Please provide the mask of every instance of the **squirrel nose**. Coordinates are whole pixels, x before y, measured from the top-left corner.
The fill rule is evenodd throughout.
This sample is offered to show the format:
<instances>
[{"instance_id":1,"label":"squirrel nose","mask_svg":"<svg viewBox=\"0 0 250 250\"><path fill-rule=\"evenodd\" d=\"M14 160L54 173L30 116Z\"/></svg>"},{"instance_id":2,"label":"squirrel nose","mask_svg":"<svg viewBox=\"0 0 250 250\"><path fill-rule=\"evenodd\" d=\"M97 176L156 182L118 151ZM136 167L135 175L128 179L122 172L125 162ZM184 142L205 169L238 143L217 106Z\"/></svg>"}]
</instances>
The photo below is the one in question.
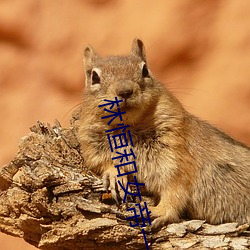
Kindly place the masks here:
<instances>
[{"instance_id":1,"label":"squirrel nose","mask_svg":"<svg viewBox=\"0 0 250 250\"><path fill-rule=\"evenodd\" d=\"M123 98L126 99L127 99L132 96L133 92L133 89L120 89L122 90L118 90L117 93L118 96Z\"/></svg>"}]
</instances>

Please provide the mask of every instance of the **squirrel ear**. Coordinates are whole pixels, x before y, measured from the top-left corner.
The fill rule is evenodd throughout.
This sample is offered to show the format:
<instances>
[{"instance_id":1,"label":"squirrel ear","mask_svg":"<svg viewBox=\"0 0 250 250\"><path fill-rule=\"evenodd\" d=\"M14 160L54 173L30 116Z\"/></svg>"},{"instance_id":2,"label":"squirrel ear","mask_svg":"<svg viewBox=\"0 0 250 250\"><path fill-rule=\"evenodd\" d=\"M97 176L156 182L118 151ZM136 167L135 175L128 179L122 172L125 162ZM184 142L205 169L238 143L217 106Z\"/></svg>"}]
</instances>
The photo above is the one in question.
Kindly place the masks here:
<instances>
[{"instance_id":1,"label":"squirrel ear","mask_svg":"<svg viewBox=\"0 0 250 250\"><path fill-rule=\"evenodd\" d=\"M93 66L94 62L97 57L97 54L96 54L91 46L87 46L84 50L84 55L83 60L85 68L86 71L93 68Z\"/></svg>"},{"instance_id":2,"label":"squirrel ear","mask_svg":"<svg viewBox=\"0 0 250 250\"><path fill-rule=\"evenodd\" d=\"M139 38L138 40L137 38L133 40L132 47L132 51L131 49L132 54L133 54L139 57L145 62L146 62L146 55L145 48L143 43Z\"/></svg>"},{"instance_id":3,"label":"squirrel ear","mask_svg":"<svg viewBox=\"0 0 250 250\"><path fill-rule=\"evenodd\" d=\"M89 80L90 82L91 77L91 73L94 66L95 61L98 56L97 55L94 51L92 47L91 46L87 46L84 50L83 63L84 63L85 73L85 84L87 87Z\"/></svg>"}]
</instances>

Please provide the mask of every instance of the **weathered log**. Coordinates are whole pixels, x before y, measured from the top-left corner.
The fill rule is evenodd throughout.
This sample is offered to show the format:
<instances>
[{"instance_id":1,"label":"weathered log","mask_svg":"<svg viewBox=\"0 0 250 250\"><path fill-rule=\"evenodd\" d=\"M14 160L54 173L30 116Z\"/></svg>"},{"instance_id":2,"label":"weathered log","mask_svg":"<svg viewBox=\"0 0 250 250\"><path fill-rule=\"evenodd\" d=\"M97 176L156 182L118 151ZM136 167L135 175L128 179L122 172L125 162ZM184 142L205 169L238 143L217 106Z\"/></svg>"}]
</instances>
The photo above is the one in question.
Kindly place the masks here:
<instances>
[{"instance_id":1,"label":"weathered log","mask_svg":"<svg viewBox=\"0 0 250 250\"><path fill-rule=\"evenodd\" d=\"M103 188L101 179L93 173L84 165L76 135L79 112L74 112L70 128L62 128L57 120L53 126L39 122L31 128L31 133L20 140L19 151L11 162L0 170L0 231L13 236L21 237L31 244L41 249L49 250L90 249L146 249L143 235L140 227L131 227L126 219L128 213L125 206L117 207L113 201ZM249 225L239 225L235 223L230 223L218 225L210 225L200 220L192 220L167 225L157 232L153 232L149 229L146 230L147 241L150 249L250 249L250 230ZM150 197L143 196L143 200L151 201ZM131 200L126 206L131 206Z\"/></svg>"}]
</instances>

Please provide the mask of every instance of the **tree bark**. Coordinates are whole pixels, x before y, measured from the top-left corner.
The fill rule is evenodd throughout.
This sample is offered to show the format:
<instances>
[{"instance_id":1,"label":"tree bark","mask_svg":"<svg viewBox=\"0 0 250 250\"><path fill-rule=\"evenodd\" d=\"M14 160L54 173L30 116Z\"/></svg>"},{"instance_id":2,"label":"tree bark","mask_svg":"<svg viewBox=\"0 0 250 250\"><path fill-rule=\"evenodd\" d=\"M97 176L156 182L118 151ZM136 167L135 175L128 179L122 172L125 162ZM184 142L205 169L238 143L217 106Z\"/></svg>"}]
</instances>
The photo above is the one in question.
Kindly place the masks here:
<instances>
[{"instance_id":1,"label":"tree bark","mask_svg":"<svg viewBox=\"0 0 250 250\"><path fill-rule=\"evenodd\" d=\"M80 153L80 147L76 137L77 125L79 118L79 110L73 113L71 124L70 128L62 128L57 120L53 126L39 122L31 128L31 133L20 140L19 151L11 162L0 169L0 231L16 237L21 237L31 244L41 249L47 250L92 249L108 250L117 249L146 249L141 227L131 227L126 219L128 213L125 206L117 207L109 194L103 189L101 179L93 173L84 165L84 161ZM250 230L249 225L239 225L235 223L230 223L218 225L210 225L199 219L166 225L160 231L152 232L149 227L146 231L147 241L150 249L250 249ZM143 195L143 201L152 202L150 197ZM131 206L131 200L126 206Z\"/></svg>"}]
</instances>

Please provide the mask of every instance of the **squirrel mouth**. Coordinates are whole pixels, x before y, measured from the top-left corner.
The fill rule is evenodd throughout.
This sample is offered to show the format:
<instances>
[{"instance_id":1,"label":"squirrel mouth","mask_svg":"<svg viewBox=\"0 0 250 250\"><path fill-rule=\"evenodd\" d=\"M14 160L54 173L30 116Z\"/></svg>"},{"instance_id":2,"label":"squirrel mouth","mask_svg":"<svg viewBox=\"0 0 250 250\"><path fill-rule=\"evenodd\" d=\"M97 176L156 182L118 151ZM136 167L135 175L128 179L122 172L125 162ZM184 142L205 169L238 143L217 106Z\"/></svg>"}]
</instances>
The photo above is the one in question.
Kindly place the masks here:
<instances>
[{"instance_id":1,"label":"squirrel mouth","mask_svg":"<svg viewBox=\"0 0 250 250\"><path fill-rule=\"evenodd\" d=\"M126 111L131 109L135 107L134 106L132 100L127 99L123 99L123 101L120 105L122 110Z\"/></svg>"}]
</instances>

